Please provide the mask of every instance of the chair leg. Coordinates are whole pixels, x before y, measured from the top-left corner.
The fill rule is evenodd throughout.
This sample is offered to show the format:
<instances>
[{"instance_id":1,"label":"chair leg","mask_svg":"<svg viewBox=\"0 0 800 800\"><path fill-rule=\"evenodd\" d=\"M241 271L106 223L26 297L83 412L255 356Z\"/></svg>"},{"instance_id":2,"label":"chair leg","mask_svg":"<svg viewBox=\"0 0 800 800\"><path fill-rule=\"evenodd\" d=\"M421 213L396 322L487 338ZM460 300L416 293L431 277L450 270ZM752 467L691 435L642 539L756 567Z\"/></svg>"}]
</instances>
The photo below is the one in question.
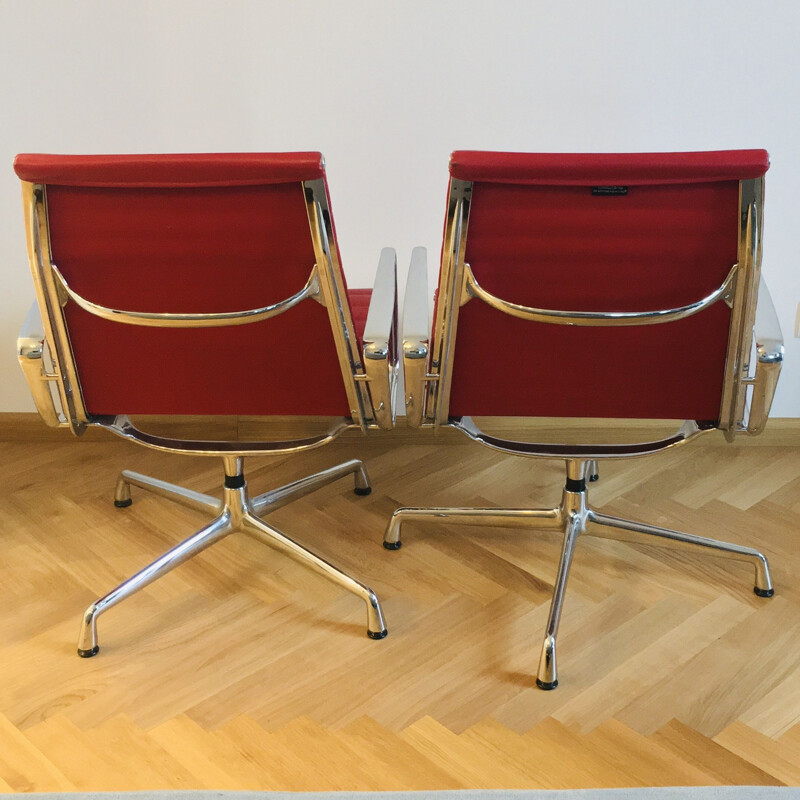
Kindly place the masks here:
<instances>
[{"instance_id":1,"label":"chair leg","mask_svg":"<svg viewBox=\"0 0 800 800\"><path fill-rule=\"evenodd\" d=\"M587 477L590 482L595 482L599 480L598 462L595 460L589 460L587 468Z\"/></svg>"},{"instance_id":2,"label":"chair leg","mask_svg":"<svg viewBox=\"0 0 800 800\"><path fill-rule=\"evenodd\" d=\"M190 537L168 551L146 567L89 606L82 618L78 647L78 654L83 657L91 657L99 651L96 622L98 616L110 608L132 595L223 538L233 531L230 515L226 512Z\"/></svg>"},{"instance_id":3,"label":"chair leg","mask_svg":"<svg viewBox=\"0 0 800 800\"><path fill-rule=\"evenodd\" d=\"M522 528L560 528L562 518L560 509L509 509L487 508L418 508L406 507L395 510L386 528L383 545L386 549L397 550L402 546L400 531L403 521L410 519L425 520L443 520L450 524Z\"/></svg>"},{"instance_id":4,"label":"chair leg","mask_svg":"<svg viewBox=\"0 0 800 800\"><path fill-rule=\"evenodd\" d=\"M123 470L120 474L116 487L114 505L120 508L130 506L132 502L129 486L134 485L160 496L171 500L199 511L220 514L223 508L222 501L212 496L204 494L130 470Z\"/></svg>"},{"instance_id":5,"label":"chair leg","mask_svg":"<svg viewBox=\"0 0 800 800\"><path fill-rule=\"evenodd\" d=\"M680 532L647 524L614 517L591 510L589 514L589 521L599 525L660 538L671 542L708 548L717 551L718 555L726 556L735 559L752 561L755 568L755 594L764 597L771 597L774 593L767 559L762 553L754 549L718 540ZM595 535L603 535L597 531L590 531Z\"/></svg>"},{"instance_id":6,"label":"chair leg","mask_svg":"<svg viewBox=\"0 0 800 800\"><path fill-rule=\"evenodd\" d=\"M372 589L339 569L296 542L258 517L248 513L242 519L243 528L268 545L281 551L356 595L365 601L367 607L368 627L367 635L373 639L381 639L388 635L379 601Z\"/></svg>"},{"instance_id":7,"label":"chair leg","mask_svg":"<svg viewBox=\"0 0 800 800\"><path fill-rule=\"evenodd\" d=\"M539 688L545 690L555 689L558 684L556 652L556 639L571 565L576 541L583 528L583 519L578 513L570 516L565 529L563 546L557 575L540 659L536 683Z\"/></svg>"},{"instance_id":8,"label":"chair leg","mask_svg":"<svg viewBox=\"0 0 800 800\"><path fill-rule=\"evenodd\" d=\"M252 499L251 504L254 511L259 516L277 509L338 479L350 474L354 474L355 484L354 492L358 495L368 495L371 491L371 487L365 466L361 460L354 459L303 478L278 488L262 494Z\"/></svg>"}]
</instances>

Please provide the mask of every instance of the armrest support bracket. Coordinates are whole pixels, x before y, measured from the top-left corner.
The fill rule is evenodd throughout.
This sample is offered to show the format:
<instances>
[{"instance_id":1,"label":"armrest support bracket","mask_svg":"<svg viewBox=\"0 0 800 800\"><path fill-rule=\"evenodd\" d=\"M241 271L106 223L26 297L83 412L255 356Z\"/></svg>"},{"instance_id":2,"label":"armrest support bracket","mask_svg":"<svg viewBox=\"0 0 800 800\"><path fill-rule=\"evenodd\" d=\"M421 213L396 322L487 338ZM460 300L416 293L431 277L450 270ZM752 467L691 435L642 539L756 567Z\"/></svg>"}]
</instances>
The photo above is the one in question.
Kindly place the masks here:
<instances>
[{"instance_id":1,"label":"armrest support bracket","mask_svg":"<svg viewBox=\"0 0 800 800\"><path fill-rule=\"evenodd\" d=\"M37 303L34 301L24 321L17 340L18 359L32 395L38 412L46 424L51 427L62 427L69 426L65 418L58 412L49 384L58 380L58 374L47 371L44 356L46 343Z\"/></svg>"},{"instance_id":2,"label":"armrest support bracket","mask_svg":"<svg viewBox=\"0 0 800 800\"><path fill-rule=\"evenodd\" d=\"M394 426L395 412L394 400L398 362L396 344L398 340L397 324L397 299L396 254L393 248L384 248L381 252L363 336L363 359L375 421L381 429L391 430Z\"/></svg>"},{"instance_id":3,"label":"armrest support bracket","mask_svg":"<svg viewBox=\"0 0 800 800\"><path fill-rule=\"evenodd\" d=\"M781 368L784 354L784 345L779 323L772 299L766 284L762 277L759 284L754 331L756 354L756 366L754 376L746 381L752 385L751 405L746 429L749 434L756 435L762 432L766 424Z\"/></svg>"},{"instance_id":4,"label":"armrest support bracket","mask_svg":"<svg viewBox=\"0 0 800 800\"><path fill-rule=\"evenodd\" d=\"M431 323L428 305L427 251L424 247L413 248L406 286L403 315L403 360L405 387L405 401L407 422L410 427L420 427L424 421L425 411L425 401L428 381L439 376L429 376L428 369Z\"/></svg>"}]
</instances>

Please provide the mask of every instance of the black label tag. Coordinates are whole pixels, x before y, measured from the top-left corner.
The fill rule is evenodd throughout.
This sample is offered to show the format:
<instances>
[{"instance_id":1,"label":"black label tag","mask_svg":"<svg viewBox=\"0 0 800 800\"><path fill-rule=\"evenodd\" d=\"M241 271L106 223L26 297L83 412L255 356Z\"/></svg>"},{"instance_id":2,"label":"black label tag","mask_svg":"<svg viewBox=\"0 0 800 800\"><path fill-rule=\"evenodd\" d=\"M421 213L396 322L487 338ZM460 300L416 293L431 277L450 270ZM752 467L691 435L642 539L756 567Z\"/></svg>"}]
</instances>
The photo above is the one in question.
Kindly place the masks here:
<instances>
[{"instance_id":1,"label":"black label tag","mask_svg":"<svg viewBox=\"0 0 800 800\"><path fill-rule=\"evenodd\" d=\"M628 191L628 186L596 186L592 188L592 196L616 196L627 195Z\"/></svg>"}]
</instances>

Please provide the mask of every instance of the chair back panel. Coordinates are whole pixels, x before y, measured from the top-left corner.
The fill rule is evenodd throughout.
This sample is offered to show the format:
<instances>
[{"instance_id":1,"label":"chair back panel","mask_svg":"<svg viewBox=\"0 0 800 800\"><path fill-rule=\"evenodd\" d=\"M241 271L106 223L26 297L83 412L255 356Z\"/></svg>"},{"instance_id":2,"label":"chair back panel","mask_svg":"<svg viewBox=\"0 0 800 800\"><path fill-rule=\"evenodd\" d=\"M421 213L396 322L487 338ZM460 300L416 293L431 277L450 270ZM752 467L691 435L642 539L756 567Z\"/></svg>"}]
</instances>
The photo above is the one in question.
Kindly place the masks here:
<instances>
[{"instance_id":1,"label":"chair back panel","mask_svg":"<svg viewBox=\"0 0 800 800\"><path fill-rule=\"evenodd\" d=\"M513 183L513 171L486 170L487 179L472 182L465 259L481 287L502 299L532 307L576 311L644 311L679 307L703 298L721 286L738 256L739 218L739 181L723 170L669 176L669 156L656 180L631 170L621 157L590 178L626 188L624 194L595 189L595 181L580 180L580 170L564 156L562 172L524 171L520 183ZM655 326L585 327L548 324L513 318L474 298L459 310L449 409L449 415L565 416L718 420L732 312L722 301L692 317ZM463 179L475 173L461 163L452 171Z\"/></svg>"},{"instance_id":2,"label":"chair back panel","mask_svg":"<svg viewBox=\"0 0 800 800\"><path fill-rule=\"evenodd\" d=\"M46 186L52 260L74 291L97 304L132 311L194 313L241 311L286 300L304 287L316 262L301 179L322 175L318 153L315 164L278 164L284 170L265 171L264 156L248 166L235 163L226 183L218 160L206 165L184 161L169 173L135 170L135 164L123 163L110 175L91 164L84 170L57 176ZM310 299L284 313L263 322L231 327L169 329L126 325L101 319L68 302L65 315L86 410L91 414L135 414L350 415L349 407L327 309Z\"/></svg>"}]
</instances>

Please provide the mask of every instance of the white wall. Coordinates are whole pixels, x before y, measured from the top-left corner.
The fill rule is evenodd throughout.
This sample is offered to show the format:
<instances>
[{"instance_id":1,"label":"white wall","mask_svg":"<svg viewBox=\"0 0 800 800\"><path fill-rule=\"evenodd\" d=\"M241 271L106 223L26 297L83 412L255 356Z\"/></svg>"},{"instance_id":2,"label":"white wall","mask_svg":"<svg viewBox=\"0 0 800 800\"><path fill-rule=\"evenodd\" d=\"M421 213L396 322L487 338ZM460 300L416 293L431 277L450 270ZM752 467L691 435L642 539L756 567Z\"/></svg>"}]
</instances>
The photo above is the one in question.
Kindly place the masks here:
<instances>
[{"instance_id":1,"label":"white wall","mask_svg":"<svg viewBox=\"0 0 800 800\"><path fill-rule=\"evenodd\" d=\"M449 1L275 0L0 1L0 166L0 389L0 411L33 409L13 353L17 328L33 296L26 259L18 184L10 165L20 151L62 153L322 150L325 154L345 267L353 285L368 285L382 245L398 247L403 278L412 245L423 244L438 254L444 210L448 154L457 148L533 151L650 151L766 147L773 158L767 184L764 272L772 287L787 343L787 358L773 414L800 417L800 340L792 338L800 287L797 265L800 105L798 101L800 6L795 0L702 2L698 0Z\"/></svg>"}]
</instances>

